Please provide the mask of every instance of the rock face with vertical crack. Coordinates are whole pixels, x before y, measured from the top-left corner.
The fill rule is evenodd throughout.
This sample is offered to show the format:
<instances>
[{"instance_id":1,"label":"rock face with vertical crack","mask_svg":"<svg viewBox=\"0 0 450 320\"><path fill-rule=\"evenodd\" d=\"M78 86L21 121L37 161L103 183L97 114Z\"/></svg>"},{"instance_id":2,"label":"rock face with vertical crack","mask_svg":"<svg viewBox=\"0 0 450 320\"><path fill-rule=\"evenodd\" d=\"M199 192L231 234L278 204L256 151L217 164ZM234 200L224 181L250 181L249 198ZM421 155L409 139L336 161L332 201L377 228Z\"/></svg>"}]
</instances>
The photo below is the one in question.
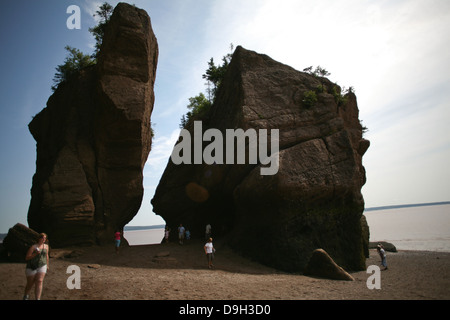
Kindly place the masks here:
<instances>
[{"instance_id":1,"label":"rock face with vertical crack","mask_svg":"<svg viewBox=\"0 0 450 320\"><path fill-rule=\"evenodd\" d=\"M360 191L366 180L362 157L369 146L369 141L363 139L356 97L352 91L342 96L341 88L327 79L295 70L264 55L238 47L235 52L208 118L202 121L203 132L211 127L220 130L225 138L226 129L256 129L279 130L278 172L273 175L261 175L262 163L252 164L220 164L175 164L170 159L152 200L154 212L162 216L173 231L181 222L191 230L191 234L203 236L206 224L211 223L214 236L221 238L242 254L270 266L285 270L298 272L304 270L313 250L322 248L332 255L336 262L347 270L361 270L365 268L365 258L368 240L362 226L367 224L361 219L365 204ZM185 128L194 136L195 123L191 120Z\"/></svg>"},{"instance_id":2,"label":"rock face with vertical crack","mask_svg":"<svg viewBox=\"0 0 450 320\"><path fill-rule=\"evenodd\" d=\"M28 126L37 143L37 153L36 170L31 191L32 196L28 214L28 221L31 228L39 232L46 232L53 247L110 243L115 230L123 228L136 214L140 208L143 195L143 168L151 148L152 135L151 128L151 117L154 101L154 86L158 56L158 44L152 29L149 16L145 11L121 2L115 9L108 24L96 65L83 70L60 85L49 99L46 108L36 115Z\"/></svg>"}]
</instances>

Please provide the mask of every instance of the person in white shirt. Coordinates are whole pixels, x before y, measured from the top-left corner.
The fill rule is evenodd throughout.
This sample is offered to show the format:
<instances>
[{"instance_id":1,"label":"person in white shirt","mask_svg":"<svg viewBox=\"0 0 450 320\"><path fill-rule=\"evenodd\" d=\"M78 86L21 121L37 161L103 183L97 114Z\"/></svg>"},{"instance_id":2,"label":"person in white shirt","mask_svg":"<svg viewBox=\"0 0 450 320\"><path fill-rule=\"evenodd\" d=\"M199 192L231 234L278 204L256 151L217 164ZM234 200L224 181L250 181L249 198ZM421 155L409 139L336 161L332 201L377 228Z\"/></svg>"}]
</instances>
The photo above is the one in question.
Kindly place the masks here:
<instances>
[{"instance_id":1,"label":"person in white shirt","mask_svg":"<svg viewBox=\"0 0 450 320\"><path fill-rule=\"evenodd\" d=\"M209 238L207 243L205 244L204 248L205 252L208 262L208 268L210 269L214 267L214 265L212 264L214 257L215 250L212 242L212 238Z\"/></svg>"}]
</instances>

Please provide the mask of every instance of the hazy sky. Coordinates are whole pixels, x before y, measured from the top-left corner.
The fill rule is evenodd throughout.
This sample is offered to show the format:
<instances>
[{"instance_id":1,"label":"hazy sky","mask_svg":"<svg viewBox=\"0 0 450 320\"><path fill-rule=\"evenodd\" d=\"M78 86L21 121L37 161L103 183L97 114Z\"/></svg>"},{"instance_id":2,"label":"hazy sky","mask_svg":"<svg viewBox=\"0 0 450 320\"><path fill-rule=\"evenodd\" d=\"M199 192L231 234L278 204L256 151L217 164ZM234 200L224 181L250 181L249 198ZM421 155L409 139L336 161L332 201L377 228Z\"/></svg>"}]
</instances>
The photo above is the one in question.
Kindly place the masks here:
<instances>
[{"instance_id":1,"label":"hazy sky","mask_svg":"<svg viewBox=\"0 0 450 320\"><path fill-rule=\"evenodd\" d=\"M367 207L411 203L418 203L450 200L450 135L448 131L450 115L450 0L406 0L402 1L352 0L135 0L129 2L148 11L160 50L155 89L156 98L152 120L156 135L151 153L144 172L145 193L141 209L130 225L164 224L164 220L154 215L150 202L179 133L180 118L185 113L189 98L205 90L203 74L211 57L218 61L229 52L230 43L265 54L298 70L319 65L331 72L330 79L342 86L353 86L357 95L361 121L370 129L365 136L372 145L362 160L367 172L367 183L362 189ZM32 178L35 171L36 145L27 127L33 116L44 108L49 97L56 66L64 61L66 44L75 47L86 53L93 53L94 39L87 29L97 24L92 15L103 1L49 0L35 1L5 0L0 3L1 76L0 81L0 233L4 233L17 222L26 224ZM71 4L81 7L81 30L70 30L66 27L67 9ZM108 1L115 6L118 1Z\"/></svg>"}]
</instances>

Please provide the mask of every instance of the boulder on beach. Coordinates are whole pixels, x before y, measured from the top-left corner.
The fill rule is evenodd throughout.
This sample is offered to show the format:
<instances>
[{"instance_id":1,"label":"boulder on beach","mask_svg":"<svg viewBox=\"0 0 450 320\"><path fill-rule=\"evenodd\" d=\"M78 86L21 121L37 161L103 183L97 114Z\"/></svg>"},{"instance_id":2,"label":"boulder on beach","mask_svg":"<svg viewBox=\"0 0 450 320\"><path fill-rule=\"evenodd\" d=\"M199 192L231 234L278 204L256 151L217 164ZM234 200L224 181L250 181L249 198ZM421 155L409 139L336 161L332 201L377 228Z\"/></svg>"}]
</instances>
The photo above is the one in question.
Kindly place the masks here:
<instances>
[{"instance_id":1,"label":"boulder on beach","mask_svg":"<svg viewBox=\"0 0 450 320\"><path fill-rule=\"evenodd\" d=\"M19 262L25 262L25 257L27 252L30 247L38 242L39 237L39 233L33 230L22 224L18 223L11 228L10 228L7 235L3 241L3 245L6 251L9 260Z\"/></svg>"},{"instance_id":2,"label":"boulder on beach","mask_svg":"<svg viewBox=\"0 0 450 320\"><path fill-rule=\"evenodd\" d=\"M376 242L370 242L369 244L369 248L372 249L376 249L378 244L381 244L385 250L386 251L393 252L397 252L396 246L393 244L389 242L383 241L380 241Z\"/></svg>"}]
</instances>

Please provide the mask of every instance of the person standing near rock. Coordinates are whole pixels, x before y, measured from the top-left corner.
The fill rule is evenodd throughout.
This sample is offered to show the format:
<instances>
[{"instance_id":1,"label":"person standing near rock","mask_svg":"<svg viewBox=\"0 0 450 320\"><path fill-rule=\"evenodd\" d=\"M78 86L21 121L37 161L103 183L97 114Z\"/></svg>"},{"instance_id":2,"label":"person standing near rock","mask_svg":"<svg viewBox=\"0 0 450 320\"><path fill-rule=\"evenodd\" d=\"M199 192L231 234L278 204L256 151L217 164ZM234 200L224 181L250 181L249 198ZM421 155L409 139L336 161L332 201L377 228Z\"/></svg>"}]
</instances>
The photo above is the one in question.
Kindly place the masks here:
<instances>
[{"instance_id":1,"label":"person standing near rock","mask_svg":"<svg viewBox=\"0 0 450 320\"><path fill-rule=\"evenodd\" d=\"M118 229L118 232L117 230L114 237L115 241L115 249L117 255L119 253L119 249L121 241L121 233Z\"/></svg>"},{"instance_id":2,"label":"person standing near rock","mask_svg":"<svg viewBox=\"0 0 450 320\"><path fill-rule=\"evenodd\" d=\"M212 238L209 238L207 243L205 244L204 248L205 252L208 262L208 268L211 269L214 267L213 263L215 250L212 242Z\"/></svg>"},{"instance_id":3,"label":"person standing near rock","mask_svg":"<svg viewBox=\"0 0 450 320\"><path fill-rule=\"evenodd\" d=\"M386 253L382 245L380 244L378 244L377 247L378 254L379 254L381 259L381 263L384 268L383 270L387 270L388 269L387 264L386 257Z\"/></svg>"},{"instance_id":4,"label":"person standing near rock","mask_svg":"<svg viewBox=\"0 0 450 320\"><path fill-rule=\"evenodd\" d=\"M25 300L29 300L29 294L34 284L35 287L35 296L36 300L40 300L42 292L43 286L43 281L46 274L49 269L49 257L48 252L49 248L46 243L47 239L47 235L44 232L39 235L38 243L31 246L27 252L25 259L27 261L25 274L26 273L27 282L23 299Z\"/></svg>"},{"instance_id":5,"label":"person standing near rock","mask_svg":"<svg viewBox=\"0 0 450 320\"><path fill-rule=\"evenodd\" d=\"M166 226L165 231L164 238L165 236L165 242L167 243L169 242L170 228Z\"/></svg>"},{"instance_id":6,"label":"person standing near rock","mask_svg":"<svg viewBox=\"0 0 450 320\"><path fill-rule=\"evenodd\" d=\"M184 241L185 233L185 229L181 223L178 229L179 241L180 245L183 245Z\"/></svg>"}]
</instances>

